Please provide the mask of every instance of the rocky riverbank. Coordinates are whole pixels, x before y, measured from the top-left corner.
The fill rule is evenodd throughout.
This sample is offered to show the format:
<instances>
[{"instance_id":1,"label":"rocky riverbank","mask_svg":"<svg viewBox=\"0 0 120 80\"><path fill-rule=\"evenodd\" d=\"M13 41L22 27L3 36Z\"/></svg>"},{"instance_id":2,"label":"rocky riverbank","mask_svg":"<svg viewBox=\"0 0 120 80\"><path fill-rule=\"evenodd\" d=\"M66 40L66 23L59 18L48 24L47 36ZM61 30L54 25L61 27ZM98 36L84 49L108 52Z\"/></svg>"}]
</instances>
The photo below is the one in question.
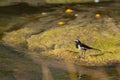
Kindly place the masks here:
<instances>
[{"instance_id":1,"label":"rocky riverbank","mask_svg":"<svg viewBox=\"0 0 120 80\"><path fill-rule=\"evenodd\" d=\"M119 16L120 12L118 7L115 8L104 6L99 5L95 7L90 5L86 6L80 5L79 4L75 5L59 6L48 8L54 11L51 11L39 12L32 14L30 14L22 15L23 18L28 19L28 22L23 24L24 25L20 25L19 24L20 28L10 31L4 33L4 37L2 39L5 43L16 48L30 52L30 51L34 53L34 55L40 54L42 55L51 56L55 58L63 60L77 64L89 65L93 66L94 65L104 65L109 64L116 63L120 61L119 52L120 52L119 47L120 41L119 37L120 35L119 30L120 32L120 25L119 20L120 22ZM83 42L93 47L98 48L102 50L101 52L97 51L89 51L86 53L86 57L87 58L83 59L78 58L80 52L78 52L74 45L74 41L75 39L79 39ZM64 11L71 8L72 12L68 13ZM63 22L60 25L59 22Z\"/></svg>"}]
</instances>

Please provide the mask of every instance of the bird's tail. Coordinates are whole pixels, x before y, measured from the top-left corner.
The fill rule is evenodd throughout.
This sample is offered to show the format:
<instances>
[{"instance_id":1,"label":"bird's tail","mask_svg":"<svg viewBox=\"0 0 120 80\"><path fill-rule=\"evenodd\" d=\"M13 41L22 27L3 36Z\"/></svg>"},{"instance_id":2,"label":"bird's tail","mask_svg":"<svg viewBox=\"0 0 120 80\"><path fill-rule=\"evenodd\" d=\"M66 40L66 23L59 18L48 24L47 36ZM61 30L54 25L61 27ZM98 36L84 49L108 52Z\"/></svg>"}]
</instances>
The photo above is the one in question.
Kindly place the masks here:
<instances>
[{"instance_id":1,"label":"bird's tail","mask_svg":"<svg viewBox=\"0 0 120 80\"><path fill-rule=\"evenodd\" d=\"M93 48L93 50L100 51L102 50L99 49Z\"/></svg>"}]
</instances>

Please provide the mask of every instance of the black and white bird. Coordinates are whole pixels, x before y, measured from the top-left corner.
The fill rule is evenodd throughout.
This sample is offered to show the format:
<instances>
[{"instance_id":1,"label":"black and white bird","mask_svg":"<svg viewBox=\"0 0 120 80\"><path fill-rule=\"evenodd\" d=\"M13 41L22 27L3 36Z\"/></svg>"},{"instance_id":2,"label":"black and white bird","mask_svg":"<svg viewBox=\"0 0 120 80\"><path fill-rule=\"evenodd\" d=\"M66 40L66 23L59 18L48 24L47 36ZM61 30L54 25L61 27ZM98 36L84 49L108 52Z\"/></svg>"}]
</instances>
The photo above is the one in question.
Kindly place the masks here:
<instances>
[{"instance_id":1,"label":"black and white bird","mask_svg":"<svg viewBox=\"0 0 120 80\"><path fill-rule=\"evenodd\" d=\"M81 56L85 57L85 54L86 50L91 49L100 51L102 50L96 49L91 47L86 45L87 44L81 43L81 41L77 39L76 41L75 39L76 47L77 49L82 51L82 52Z\"/></svg>"}]
</instances>

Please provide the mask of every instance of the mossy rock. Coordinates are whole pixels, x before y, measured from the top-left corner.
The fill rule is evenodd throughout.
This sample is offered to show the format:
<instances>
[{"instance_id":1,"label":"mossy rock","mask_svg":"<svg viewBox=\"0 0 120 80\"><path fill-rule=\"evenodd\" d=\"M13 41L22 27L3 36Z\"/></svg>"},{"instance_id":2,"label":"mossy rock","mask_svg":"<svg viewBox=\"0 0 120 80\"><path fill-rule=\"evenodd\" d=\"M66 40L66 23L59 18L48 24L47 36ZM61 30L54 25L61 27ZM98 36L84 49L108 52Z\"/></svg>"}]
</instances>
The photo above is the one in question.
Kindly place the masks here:
<instances>
[{"instance_id":1,"label":"mossy rock","mask_svg":"<svg viewBox=\"0 0 120 80\"><path fill-rule=\"evenodd\" d=\"M109 29L105 31L104 30L99 31L98 28L99 27L95 27L89 26L83 27L72 25L74 26L66 26L62 27L54 28L45 32L41 34L35 35L28 39L27 40L28 44L28 48L30 51L39 52L43 51L45 55L50 55L48 56L54 55L55 58L64 59L62 60L67 60L68 62L77 63L81 64L80 61L85 62L87 63L82 63L85 65L100 65L111 64L111 63L120 61L120 56L119 52L120 52L119 46L116 45L120 43L119 37L119 33L115 35L115 34L110 33L111 30L113 33L112 29ZM100 51L88 50L86 53L86 55L85 59L81 59L78 57L81 53L75 47L74 39L79 39L83 42L92 47L97 48L102 50ZM37 47L37 51L36 49Z\"/></svg>"},{"instance_id":2,"label":"mossy rock","mask_svg":"<svg viewBox=\"0 0 120 80\"><path fill-rule=\"evenodd\" d=\"M10 46L22 48L23 46L23 48L27 48L27 44L26 40L29 36L29 34L31 34L36 31L30 28L26 28L28 27L24 28L14 31L6 33L5 33L3 38L2 39L5 43L10 45Z\"/></svg>"}]
</instances>

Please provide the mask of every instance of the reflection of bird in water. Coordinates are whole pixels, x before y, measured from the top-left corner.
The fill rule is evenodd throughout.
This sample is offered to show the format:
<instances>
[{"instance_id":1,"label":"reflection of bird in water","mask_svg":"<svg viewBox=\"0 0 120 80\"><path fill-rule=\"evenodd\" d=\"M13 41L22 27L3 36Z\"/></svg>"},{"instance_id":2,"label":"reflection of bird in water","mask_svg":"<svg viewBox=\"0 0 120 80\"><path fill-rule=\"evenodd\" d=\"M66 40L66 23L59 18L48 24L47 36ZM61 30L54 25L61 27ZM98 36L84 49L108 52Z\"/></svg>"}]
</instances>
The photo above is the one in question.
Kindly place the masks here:
<instances>
[{"instance_id":1,"label":"reflection of bird in water","mask_svg":"<svg viewBox=\"0 0 120 80\"><path fill-rule=\"evenodd\" d=\"M85 57L85 54L86 50L91 49L101 51L101 50L90 47L80 42L81 41L77 39L76 41L75 39L76 47L77 49L82 51L82 52L81 56Z\"/></svg>"},{"instance_id":2,"label":"reflection of bird in water","mask_svg":"<svg viewBox=\"0 0 120 80\"><path fill-rule=\"evenodd\" d=\"M98 0L94 0L95 3L98 3L100 1Z\"/></svg>"},{"instance_id":3,"label":"reflection of bird in water","mask_svg":"<svg viewBox=\"0 0 120 80\"><path fill-rule=\"evenodd\" d=\"M82 75L78 73L77 76L78 80L81 80L82 76Z\"/></svg>"}]
</instances>

